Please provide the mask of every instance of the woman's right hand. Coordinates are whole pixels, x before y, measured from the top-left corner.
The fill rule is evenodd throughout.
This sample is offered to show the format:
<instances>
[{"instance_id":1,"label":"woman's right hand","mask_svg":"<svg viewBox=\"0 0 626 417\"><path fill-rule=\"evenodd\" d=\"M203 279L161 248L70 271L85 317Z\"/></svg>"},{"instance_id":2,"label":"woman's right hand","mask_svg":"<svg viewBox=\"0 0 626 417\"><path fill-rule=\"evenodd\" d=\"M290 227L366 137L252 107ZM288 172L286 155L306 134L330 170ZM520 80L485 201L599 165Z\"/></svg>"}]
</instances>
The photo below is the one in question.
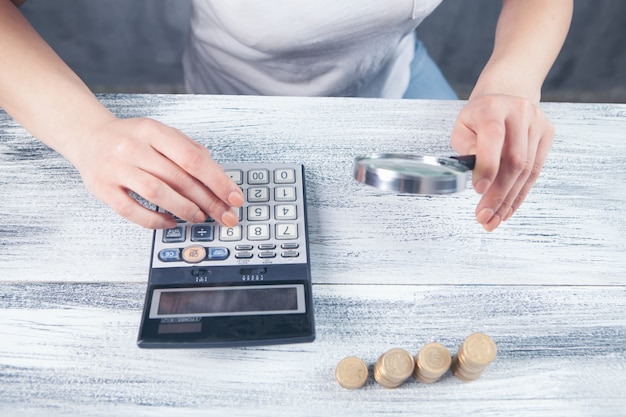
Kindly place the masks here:
<instances>
[{"instance_id":1,"label":"woman's right hand","mask_svg":"<svg viewBox=\"0 0 626 417\"><path fill-rule=\"evenodd\" d=\"M85 184L92 194L111 207L123 217L140 225L152 229L173 227L175 223L173 216L148 209L131 197L130 192L134 192L150 202L184 220L197 223L205 221L208 215L224 226L235 226L239 219L233 208L242 206L244 199L242 191L213 159L207 149L178 130L152 119L144 118L123 119L113 118L93 130L90 136L73 143L76 147L70 151L68 157L80 172Z\"/></svg>"},{"instance_id":2,"label":"woman's right hand","mask_svg":"<svg viewBox=\"0 0 626 417\"><path fill-rule=\"evenodd\" d=\"M129 195L131 191L178 217L191 222L205 221L208 215L225 226L234 226L238 221L238 216L231 208L243 205L243 192L212 159L208 150L178 130L148 118L118 119L103 106L80 79L58 56L37 33L10 0L0 0L0 106L33 135L69 159L80 172L86 185L91 192L125 218L148 228L166 228L175 226L175 220L171 215L154 211L144 207Z\"/></svg>"}]
</instances>

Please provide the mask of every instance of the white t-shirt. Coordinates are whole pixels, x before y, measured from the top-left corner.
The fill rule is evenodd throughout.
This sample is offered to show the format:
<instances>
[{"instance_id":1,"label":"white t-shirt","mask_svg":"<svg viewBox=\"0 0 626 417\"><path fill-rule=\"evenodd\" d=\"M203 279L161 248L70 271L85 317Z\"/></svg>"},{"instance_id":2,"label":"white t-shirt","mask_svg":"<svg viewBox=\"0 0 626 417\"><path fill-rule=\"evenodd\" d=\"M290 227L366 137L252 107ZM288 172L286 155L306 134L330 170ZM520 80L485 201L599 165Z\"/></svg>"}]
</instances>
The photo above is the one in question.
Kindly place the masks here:
<instances>
[{"instance_id":1,"label":"white t-shirt","mask_svg":"<svg viewBox=\"0 0 626 417\"><path fill-rule=\"evenodd\" d=\"M437 7L442 0L194 0L193 4L189 42L183 58L186 89L191 93L314 96L350 96L400 98L409 84L410 66L414 53L414 31L421 21Z\"/></svg>"}]
</instances>

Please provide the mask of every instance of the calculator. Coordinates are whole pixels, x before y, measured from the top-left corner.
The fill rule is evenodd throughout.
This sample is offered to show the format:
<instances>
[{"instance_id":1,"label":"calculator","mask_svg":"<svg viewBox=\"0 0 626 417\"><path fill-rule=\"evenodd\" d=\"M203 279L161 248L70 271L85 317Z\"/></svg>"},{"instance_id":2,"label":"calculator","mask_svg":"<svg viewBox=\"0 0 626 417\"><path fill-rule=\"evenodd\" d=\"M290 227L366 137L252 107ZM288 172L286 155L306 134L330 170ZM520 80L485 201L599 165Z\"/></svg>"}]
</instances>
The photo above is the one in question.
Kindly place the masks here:
<instances>
[{"instance_id":1,"label":"calculator","mask_svg":"<svg viewBox=\"0 0 626 417\"><path fill-rule=\"evenodd\" d=\"M300 164L252 163L222 164L229 177L242 188L246 203L238 210L240 223L233 227L222 226L209 217L205 222L194 224L178 219L175 228L154 231L148 284L137 344L143 348L172 348L223 347L307 342L314 341L315 335L307 226L304 166Z\"/></svg>"}]
</instances>

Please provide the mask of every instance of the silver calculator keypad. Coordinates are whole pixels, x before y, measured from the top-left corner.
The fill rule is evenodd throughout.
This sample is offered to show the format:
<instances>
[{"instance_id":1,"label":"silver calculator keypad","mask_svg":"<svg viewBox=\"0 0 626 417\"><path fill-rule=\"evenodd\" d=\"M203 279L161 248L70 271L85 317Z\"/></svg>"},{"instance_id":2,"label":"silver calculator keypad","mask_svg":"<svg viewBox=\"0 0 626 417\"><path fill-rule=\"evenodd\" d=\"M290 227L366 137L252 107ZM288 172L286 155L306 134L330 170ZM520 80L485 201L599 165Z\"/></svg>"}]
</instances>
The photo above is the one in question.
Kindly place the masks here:
<instances>
[{"instance_id":1,"label":"silver calculator keypad","mask_svg":"<svg viewBox=\"0 0 626 417\"><path fill-rule=\"evenodd\" d=\"M268 164L223 164L226 174L242 188L246 202L238 211L240 223L233 227L225 227L210 219L202 223L193 224L179 220L178 224L174 228L155 231L153 267L178 267L188 265L234 265L257 264L307 263L306 226L302 169L300 164Z\"/></svg>"}]
</instances>

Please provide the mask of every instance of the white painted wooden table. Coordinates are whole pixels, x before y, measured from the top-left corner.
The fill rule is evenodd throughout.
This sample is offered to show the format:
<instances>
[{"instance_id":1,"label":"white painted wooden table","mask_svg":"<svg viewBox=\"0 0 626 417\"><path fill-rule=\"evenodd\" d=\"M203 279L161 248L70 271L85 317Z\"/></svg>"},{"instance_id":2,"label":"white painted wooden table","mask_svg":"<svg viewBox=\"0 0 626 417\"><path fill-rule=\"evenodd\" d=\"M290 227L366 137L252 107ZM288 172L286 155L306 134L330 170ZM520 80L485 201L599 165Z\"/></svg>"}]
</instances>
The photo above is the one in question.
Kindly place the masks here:
<instances>
[{"instance_id":1,"label":"white painted wooden table","mask_svg":"<svg viewBox=\"0 0 626 417\"><path fill-rule=\"evenodd\" d=\"M540 180L517 215L493 233L485 233L472 216L479 197L471 190L453 196L427 197L388 194L358 184L351 178L353 156L373 151L450 155L449 136L461 102L404 101L353 99L167 96L102 96L102 101L119 116L150 116L179 128L209 147L218 161L295 161L305 164L317 339L314 343L265 347L203 350L142 350L135 346L147 276L152 232L126 222L87 193L77 172L63 159L34 139L0 111L0 412L1 416L284 415L322 416L395 414L402 415L626 415L626 105L580 104L544 104L544 108L556 126L555 143ZM357 355L371 365L386 350L398 346L415 353L429 341L440 341L454 353L463 339L474 330L489 334L498 345L498 357L479 380L466 384L449 375L433 386L410 381L394 391L380 387L371 379L358 391L342 390L334 380L335 365L345 356Z\"/></svg>"}]
</instances>

